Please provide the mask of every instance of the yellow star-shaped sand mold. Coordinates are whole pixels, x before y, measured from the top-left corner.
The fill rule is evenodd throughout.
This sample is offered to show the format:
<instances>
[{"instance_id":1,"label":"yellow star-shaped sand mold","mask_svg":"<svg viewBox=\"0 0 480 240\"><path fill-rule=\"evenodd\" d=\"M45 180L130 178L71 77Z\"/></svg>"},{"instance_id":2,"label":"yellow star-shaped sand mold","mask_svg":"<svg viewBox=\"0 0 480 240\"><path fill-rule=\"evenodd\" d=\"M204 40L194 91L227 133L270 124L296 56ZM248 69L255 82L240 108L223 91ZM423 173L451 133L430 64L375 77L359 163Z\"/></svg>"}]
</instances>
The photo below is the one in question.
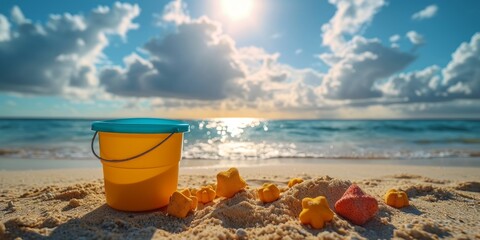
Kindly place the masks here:
<instances>
[{"instance_id":1,"label":"yellow star-shaped sand mold","mask_svg":"<svg viewBox=\"0 0 480 240\"><path fill-rule=\"evenodd\" d=\"M238 192L245 188L246 186L246 182L240 177L238 169L234 168L230 168L229 170L222 172L218 173L217 176L217 187L216 192L217 196L221 196L224 197L229 198L233 196Z\"/></svg>"},{"instance_id":2,"label":"yellow star-shaped sand mold","mask_svg":"<svg viewBox=\"0 0 480 240\"><path fill-rule=\"evenodd\" d=\"M179 191L174 192L170 198L169 203L167 209L167 213L170 215L180 218L184 218L187 216L188 212L195 210L197 205L197 198L191 195L189 190L185 189L184 191L178 192Z\"/></svg>"},{"instance_id":3,"label":"yellow star-shaped sand mold","mask_svg":"<svg viewBox=\"0 0 480 240\"><path fill-rule=\"evenodd\" d=\"M302 183L303 181L303 179L301 178L292 178L288 183L288 187L290 188L297 184Z\"/></svg>"},{"instance_id":4,"label":"yellow star-shaped sand mold","mask_svg":"<svg viewBox=\"0 0 480 240\"><path fill-rule=\"evenodd\" d=\"M272 202L278 199L280 195L280 191L276 185L274 184L268 183L264 183L262 187L258 188L257 191L259 198L262 202L267 203Z\"/></svg>"},{"instance_id":5,"label":"yellow star-shaped sand mold","mask_svg":"<svg viewBox=\"0 0 480 240\"><path fill-rule=\"evenodd\" d=\"M302 207L303 209L299 216L300 220L302 224L310 224L313 228L318 229L323 228L325 222L332 220L334 215L333 211L329 207L328 202L324 196L319 196L315 198L304 198L302 201Z\"/></svg>"},{"instance_id":6,"label":"yellow star-shaped sand mold","mask_svg":"<svg viewBox=\"0 0 480 240\"><path fill-rule=\"evenodd\" d=\"M395 189L391 189L387 191L387 192L384 196L384 200L387 205L397 208L401 208L407 206L409 206L409 200L407 195L406 192L397 190Z\"/></svg>"},{"instance_id":7,"label":"yellow star-shaped sand mold","mask_svg":"<svg viewBox=\"0 0 480 240\"><path fill-rule=\"evenodd\" d=\"M197 208L198 202L198 198L192 194L189 188L186 188L183 190L179 192L181 193L192 200L191 210L195 210Z\"/></svg>"},{"instance_id":8,"label":"yellow star-shaped sand mold","mask_svg":"<svg viewBox=\"0 0 480 240\"><path fill-rule=\"evenodd\" d=\"M215 199L216 193L212 186L210 185L209 185L201 187L198 191L197 189L196 194L197 197L199 202L206 203L213 201Z\"/></svg>"}]
</instances>

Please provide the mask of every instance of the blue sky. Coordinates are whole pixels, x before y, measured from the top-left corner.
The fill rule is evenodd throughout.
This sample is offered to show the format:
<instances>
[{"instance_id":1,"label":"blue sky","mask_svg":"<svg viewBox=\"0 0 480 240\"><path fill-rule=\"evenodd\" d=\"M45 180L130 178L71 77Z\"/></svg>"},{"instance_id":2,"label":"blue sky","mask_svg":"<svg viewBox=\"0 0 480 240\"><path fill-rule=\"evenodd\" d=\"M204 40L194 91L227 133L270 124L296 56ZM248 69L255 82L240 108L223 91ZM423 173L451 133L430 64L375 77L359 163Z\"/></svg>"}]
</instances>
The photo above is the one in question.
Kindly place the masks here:
<instances>
[{"instance_id":1,"label":"blue sky","mask_svg":"<svg viewBox=\"0 0 480 240\"><path fill-rule=\"evenodd\" d=\"M480 117L480 1L386 1L382 0L280 1L151 1L139 2L81 1L74 2L4 1L0 7L0 117L110 117L143 116L190 118L205 117L323 118L411 118ZM241 17L233 18L245 5L249 6Z\"/></svg>"}]
</instances>

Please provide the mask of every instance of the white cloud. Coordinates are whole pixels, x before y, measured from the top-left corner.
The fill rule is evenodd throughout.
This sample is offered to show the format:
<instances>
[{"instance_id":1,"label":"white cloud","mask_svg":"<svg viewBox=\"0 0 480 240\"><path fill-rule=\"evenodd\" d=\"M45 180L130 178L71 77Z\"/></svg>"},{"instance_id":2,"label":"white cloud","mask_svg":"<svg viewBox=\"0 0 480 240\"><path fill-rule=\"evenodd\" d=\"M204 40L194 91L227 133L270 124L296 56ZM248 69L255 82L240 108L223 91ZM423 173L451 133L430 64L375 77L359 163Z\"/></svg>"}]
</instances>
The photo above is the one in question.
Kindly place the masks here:
<instances>
[{"instance_id":1,"label":"white cloud","mask_svg":"<svg viewBox=\"0 0 480 240\"><path fill-rule=\"evenodd\" d=\"M389 41L393 43L398 42L400 40L401 36L397 34L390 36Z\"/></svg>"},{"instance_id":2,"label":"white cloud","mask_svg":"<svg viewBox=\"0 0 480 240\"><path fill-rule=\"evenodd\" d=\"M396 49L383 46L378 39L366 39L359 36L355 36L340 53L332 54L325 54L321 55L321 59L330 66L330 68L318 90L319 93L329 98L336 99L354 99L377 98L383 95L378 89L374 88L375 82L389 77L393 74L403 69L415 59L415 56L408 53L402 52Z\"/></svg>"},{"instance_id":3,"label":"white cloud","mask_svg":"<svg viewBox=\"0 0 480 240\"><path fill-rule=\"evenodd\" d=\"M269 54L260 48L249 47L239 49L239 60L245 64L247 76L241 83L246 90L242 99L246 100L252 107L266 110L279 109L287 109L291 110L296 108L299 110L318 106L320 99L314 92L316 86L320 84L324 75L311 69L297 69L285 64L278 63L279 54Z\"/></svg>"},{"instance_id":4,"label":"white cloud","mask_svg":"<svg viewBox=\"0 0 480 240\"><path fill-rule=\"evenodd\" d=\"M437 83L439 79L440 67L433 65L422 70L408 73L402 73L397 75L390 78L386 83L379 86L385 96L393 98L401 99L406 102L429 98L435 98L436 91L435 91L438 86Z\"/></svg>"},{"instance_id":5,"label":"white cloud","mask_svg":"<svg viewBox=\"0 0 480 240\"><path fill-rule=\"evenodd\" d=\"M5 91L35 94L47 94L84 95L81 90L88 91L97 85L95 62L103 56L102 50L108 45L107 34L113 34L124 36L131 29L138 26L131 22L140 12L138 5L115 3L112 8L106 7L99 7L86 16L66 13L62 15L50 15L46 25L35 24L24 16L19 7L13 7L12 12L12 18L15 25L11 26L6 35L3 31L3 36L11 36L0 41L0 90Z\"/></svg>"},{"instance_id":6,"label":"white cloud","mask_svg":"<svg viewBox=\"0 0 480 240\"><path fill-rule=\"evenodd\" d=\"M161 16L155 15L156 16L162 21L167 22L172 22L178 25L181 24L190 22L190 17L188 12L187 5L180 0L174 0L166 5L164 8L164 12ZM160 24L162 24L161 21Z\"/></svg>"},{"instance_id":7,"label":"white cloud","mask_svg":"<svg viewBox=\"0 0 480 240\"><path fill-rule=\"evenodd\" d=\"M101 83L105 86L106 91L118 95L140 97L164 97L189 99L212 100L224 99L239 92L237 79L245 76L239 64L233 57L235 53L233 40L226 36L221 35L219 26L207 18L203 18L178 25L177 31L167 35L163 38L153 38L144 45L144 49L148 52L150 59L144 59L134 54L125 59L126 68L114 67L104 69L100 76Z\"/></svg>"},{"instance_id":8,"label":"white cloud","mask_svg":"<svg viewBox=\"0 0 480 240\"><path fill-rule=\"evenodd\" d=\"M3 41L9 40L10 38L10 24L8 20L4 15L0 14L0 42Z\"/></svg>"},{"instance_id":9,"label":"white cloud","mask_svg":"<svg viewBox=\"0 0 480 240\"><path fill-rule=\"evenodd\" d=\"M296 55L300 55L303 51L302 49L296 49L295 52Z\"/></svg>"},{"instance_id":10,"label":"white cloud","mask_svg":"<svg viewBox=\"0 0 480 240\"><path fill-rule=\"evenodd\" d=\"M471 41L462 43L452 55L452 59L442 71L443 79L442 84L447 90L451 96L471 98L480 98L480 32L478 32L472 36Z\"/></svg>"},{"instance_id":11,"label":"white cloud","mask_svg":"<svg viewBox=\"0 0 480 240\"><path fill-rule=\"evenodd\" d=\"M12 20L18 25L21 25L25 23L31 23L31 21L30 20L25 18L21 10L18 6L14 6L11 11Z\"/></svg>"},{"instance_id":12,"label":"white cloud","mask_svg":"<svg viewBox=\"0 0 480 240\"><path fill-rule=\"evenodd\" d=\"M449 101L459 99L480 99L480 33L475 33L469 42L465 42L460 45L452 55L452 58L445 68L441 69L436 65L428 67L423 70L400 74L389 79L386 83L378 86L386 96L401 98L405 99L405 102L426 102Z\"/></svg>"},{"instance_id":13,"label":"white cloud","mask_svg":"<svg viewBox=\"0 0 480 240\"><path fill-rule=\"evenodd\" d=\"M337 9L336 13L330 21L322 26L322 30L323 44L329 46L334 51L341 49L345 42L344 35L346 34L353 35L359 32L365 24L367 24L371 21L373 17L385 3L383 0L329 0L330 3L335 5Z\"/></svg>"},{"instance_id":14,"label":"white cloud","mask_svg":"<svg viewBox=\"0 0 480 240\"><path fill-rule=\"evenodd\" d=\"M410 31L406 33L406 35L410 42L414 44L415 45L420 45L424 44L424 40L423 36L418 33L414 31Z\"/></svg>"},{"instance_id":15,"label":"white cloud","mask_svg":"<svg viewBox=\"0 0 480 240\"><path fill-rule=\"evenodd\" d=\"M345 0L331 0L330 3L335 4L337 8L335 15L328 23L322 26L323 35L323 44L331 47L332 53L326 53L319 56L330 68L325 76L321 85L316 90L317 94L326 98L339 100L350 99L359 99L378 98L382 96L382 93L374 87L376 82L387 78L396 72L402 70L416 58L413 55L399 51L397 47L390 48L382 45L378 39L366 39L356 34L372 21L373 17L386 2L379 0L361 0L357 1ZM390 38L392 42L397 42L401 36L395 35ZM353 36L352 40L348 41L344 40L346 35Z\"/></svg>"},{"instance_id":16,"label":"white cloud","mask_svg":"<svg viewBox=\"0 0 480 240\"><path fill-rule=\"evenodd\" d=\"M137 4L133 5L126 3L115 2L111 10L109 7L99 7L93 10L91 14L88 18L91 25L98 24L97 28L103 28L106 34L107 33L117 34L124 37L127 32L132 29L136 29L140 26L137 24L132 22L133 19L137 17L140 13L140 9Z\"/></svg>"},{"instance_id":17,"label":"white cloud","mask_svg":"<svg viewBox=\"0 0 480 240\"><path fill-rule=\"evenodd\" d=\"M435 16L438 10L438 6L434 5L430 5L423 9L421 11L417 12L412 15L412 19L417 20L421 20L431 18Z\"/></svg>"},{"instance_id":18,"label":"white cloud","mask_svg":"<svg viewBox=\"0 0 480 240\"><path fill-rule=\"evenodd\" d=\"M417 118L451 118L455 119L462 118L473 118L478 119L478 114L480 111L480 100L454 100L456 101L444 102L421 102L419 103L411 102L408 104L402 104L391 106L389 107L399 112L402 112L406 117Z\"/></svg>"},{"instance_id":19,"label":"white cloud","mask_svg":"<svg viewBox=\"0 0 480 240\"><path fill-rule=\"evenodd\" d=\"M275 109L290 109L317 106L318 99L313 90L320 84L323 75L311 69L296 69L278 62L279 54L275 53L271 54L261 48L253 47L237 48L233 39L222 32L219 24L205 17L198 19L192 19L188 16L183 17L189 21L178 21L175 31L165 34L163 38L155 38L144 44L144 50L149 57L145 59L136 55L125 58L125 67L116 66L104 69L100 76L102 84L106 91L120 96L143 97L153 98L153 107L196 107L213 109L220 108L235 109L246 108L267 111ZM166 7L164 15L172 16L170 11L178 12L178 8ZM176 6L184 6L182 12L186 13L186 5L175 0Z\"/></svg>"}]
</instances>

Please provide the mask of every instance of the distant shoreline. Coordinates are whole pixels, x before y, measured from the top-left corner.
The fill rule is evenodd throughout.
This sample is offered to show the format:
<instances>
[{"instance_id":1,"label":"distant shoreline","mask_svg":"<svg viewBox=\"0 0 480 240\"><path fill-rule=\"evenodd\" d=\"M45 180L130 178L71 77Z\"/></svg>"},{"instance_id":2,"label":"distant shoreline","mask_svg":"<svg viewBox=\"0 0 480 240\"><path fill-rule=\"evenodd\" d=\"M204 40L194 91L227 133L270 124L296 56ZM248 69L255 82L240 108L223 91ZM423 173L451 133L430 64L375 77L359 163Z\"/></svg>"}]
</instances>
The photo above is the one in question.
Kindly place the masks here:
<instances>
[{"instance_id":1,"label":"distant shoreline","mask_svg":"<svg viewBox=\"0 0 480 240\"><path fill-rule=\"evenodd\" d=\"M407 166L430 167L444 167L448 168L452 167L477 168L480 175L480 162L478 158L455 158L433 159L330 159L308 158L275 158L277 159L259 160L230 160L194 159L182 159L180 162L180 168L216 168L232 166L255 167L292 165L293 164L317 166L328 165L338 165L379 166ZM70 159L66 160L62 159L26 159L4 158L0 157L0 172L5 171L43 170L66 169L73 169L100 168L102 167L100 160L90 159L78 160Z\"/></svg>"},{"instance_id":2,"label":"distant shoreline","mask_svg":"<svg viewBox=\"0 0 480 240\"><path fill-rule=\"evenodd\" d=\"M328 118L297 119L293 118L278 119L256 118L251 119L256 119L268 121L480 121L480 118L457 118L454 117L450 118L393 118L389 119L381 118L364 118L355 119L357 118L348 119ZM107 118L103 117L99 118L85 118L77 117L79 118L69 117L0 117L0 120L44 120L81 121L99 121L111 119L128 118L137 118L135 117L126 117L115 117ZM216 118L169 118L171 119L175 119L188 121L203 120L228 119L235 118L251 118L249 117L220 117ZM166 117L154 116L149 116L146 118L164 118Z\"/></svg>"}]
</instances>

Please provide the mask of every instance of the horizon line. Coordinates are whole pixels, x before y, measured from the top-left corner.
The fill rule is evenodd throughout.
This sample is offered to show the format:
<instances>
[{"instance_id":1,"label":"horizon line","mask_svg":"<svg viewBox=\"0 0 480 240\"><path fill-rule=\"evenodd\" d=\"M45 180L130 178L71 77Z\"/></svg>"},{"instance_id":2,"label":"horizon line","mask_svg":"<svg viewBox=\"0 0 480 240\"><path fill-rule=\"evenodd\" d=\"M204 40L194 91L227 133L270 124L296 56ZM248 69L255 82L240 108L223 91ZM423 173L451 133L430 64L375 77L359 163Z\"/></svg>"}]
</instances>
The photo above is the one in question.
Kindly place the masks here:
<instances>
[{"instance_id":1,"label":"horizon line","mask_svg":"<svg viewBox=\"0 0 480 240\"><path fill-rule=\"evenodd\" d=\"M433 118L429 117L407 118L267 118L245 117L210 117L208 118L164 118L166 119L189 120L208 120L240 118L241 119L258 119L268 121L443 121L447 120L458 121L480 121L480 117L474 117L470 118L466 117L459 118L453 117L445 117ZM83 120L87 121L88 120L93 121L115 119L122 119L121 117L119 118L111 117L113 118L97 117L99 118L91 117L33 117L35 116L27 117L18 117L0 116L0 120ZM150 116L146 117L124 117L127 118L163 118L161 117L155 117Z\"/></svg>"}]
</instances>

